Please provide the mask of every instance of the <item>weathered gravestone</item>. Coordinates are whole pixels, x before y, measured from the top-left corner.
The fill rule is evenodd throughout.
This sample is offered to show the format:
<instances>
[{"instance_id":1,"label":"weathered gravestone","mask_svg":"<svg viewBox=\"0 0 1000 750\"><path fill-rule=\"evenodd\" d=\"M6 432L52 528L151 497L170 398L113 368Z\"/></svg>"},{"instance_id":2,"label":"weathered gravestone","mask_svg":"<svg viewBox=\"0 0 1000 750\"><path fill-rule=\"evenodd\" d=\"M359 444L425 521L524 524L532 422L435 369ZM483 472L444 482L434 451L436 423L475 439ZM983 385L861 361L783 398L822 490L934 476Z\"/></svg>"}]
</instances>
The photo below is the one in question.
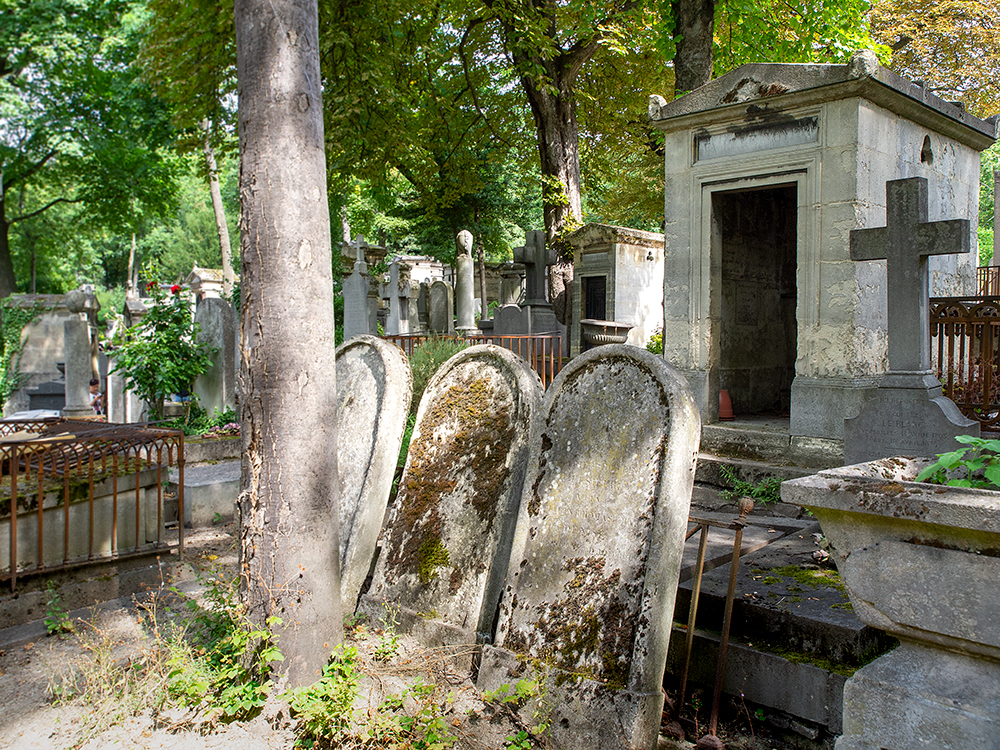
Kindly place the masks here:
<instances>
[{"instance_id":1,"label":"weathered gravestone","mask_svg":"<svg viewBox=\"0 0 1000 750\"><path fill-rule=\"evenodd\" d=\"M354 612L362 585L369 571L384 517L410 403L412 378L406 357L399 348L370 335L360 335L342 344L336 351L337 414L338 424L338 493L340 509L341 589L343 611Z\"/></svg>"},{"instance_id":2,"label":"weathered gravestone","mask_svg":"<svg viewBox=\"0 0 1000 750\"><path fill-rule=\"evenodd\" d=\"M370 298L371 282L364 254L364 236L359 236L355 245L356 258L351 275L343 281L344 309L344 337L345 341L359 335L376 333L376 324L375 320L377 301Z\"/></svg>"},{"instance_id":3,"label":"weathered gravestone","mask_svg":"<svg viewBox=\"0 0 1000 750\"><path fill-rule=\"evenodd\" d=\"M456 237L456 276L455 295L457 322L455 329L464 335L470 335L477 330L476 323L474 277L474 266L471 254L473 243L473 235L466 230L462 230Z\"/></svg>"},{"instance_id":4,"label":"weathered gravestone","mask_svg":"<svg viewBox=\"0 0 1000 750\"><path fill-rule=\"evenodd\" d=\"M382 285L382 297L389 302L385 326L385 332L389 335L399 335L409 333L409 306L408 299L410 292L410 265L397 260L392 262L389 267L389 283Z\"/></svg>"},{"instance_id":5,"label":"weathered gravestone","mask_svg":"<svg viewBox=\"0 0 1000 750\"><path fill-rule=\"evenodd\" d=\"M446 335L451 335L455 333L454 318L454 293L451 284L445 281L439 280L432 283L430 287L429 312L429 328L432 333Z\"/></svg>"},{"instance_id":6,"label":"weathered gravestone","mask_svg":"<svg viewBox=\"0 0 1000 750\"><path fill-rule=\"evenodd\" d=\"M210 356L212 366L194 381L194 391L198 398L200 406L210 415L236 407L237 340L238 335L236 314L229 302L221 298L205 297L198 302L195 315L195 323L199 326L198 341L208 346L213 352Z\"/></svg>"},{"instance_id":7,"label":"weathered gravestone","mask_svg":"<svg viewBox=\"0 0 1000 750\"><path fill-rule=\"evenodd\" d=\"M700 435L700 420L694 399L681 376L661 358L629 345L606 345L578 356L563 370L546 393L538 435L534 440L500 613L496 647L484 647L477 686L485 692L523 679L539 683L540 696L522 709L526 712L544 711L550 741L555 748L655 749L663 704L662 683Z\"/></svg>"},{"instance_id":8,"label":"weathered gravestone","mask_svg":"<svg viewBox=\"0 0 1000 750\"><path fill-rule=\"evenodd\" d=\"M851 259L857 261L886 260L887 270L889 372L881 380L873 398L864 403L858 416L844 421L844 452L846 465L898 455L930 456L956 449L955 435L980 434L979 423L964 417L952 401L943 396L941 384L930 368L927 257L933 255L968 253L970 248L970 221L964 220L927 222L927 180L919 177L886 182L887 227L851 231Z\"/></svg>"},{"instance_id":9,"label":"weathered gravestone","mask_svg":"<svg viewBox=\"0 0 1000 750\"><path fill-rule=\"evenodd\" d=\"M499 347L487 345L468 348L447 361L429 383L422 398L397 499L383 535L382 548L369 591L362 598L359 609L376 618L385 617L388 607L403 627L428 646L473 644L491 635L498 600L509 560L510 542L517 516L532 435L543 390L538 377L522 359Z\"/></svg>"}]
</instances>

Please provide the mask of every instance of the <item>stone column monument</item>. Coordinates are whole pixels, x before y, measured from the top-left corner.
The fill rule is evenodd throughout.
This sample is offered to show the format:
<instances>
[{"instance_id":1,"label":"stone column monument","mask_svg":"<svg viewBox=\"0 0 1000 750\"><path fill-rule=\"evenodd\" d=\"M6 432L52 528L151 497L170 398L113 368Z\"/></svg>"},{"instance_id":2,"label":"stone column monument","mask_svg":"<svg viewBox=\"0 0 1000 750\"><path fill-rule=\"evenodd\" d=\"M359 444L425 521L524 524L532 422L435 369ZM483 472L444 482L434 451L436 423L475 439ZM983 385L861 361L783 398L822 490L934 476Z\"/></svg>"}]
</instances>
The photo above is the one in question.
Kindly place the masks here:
<instances>
[{"instance_id":1,"label":"stone column monument","mask_svg":"<svg viewBox=\"0 0 1000 750\"><path fill-rule=\"evenodd\" d=\"M66 379L64 416L71 418L82 418L94 416L95 412L90 404L89 383L94 373L91 352L90 325L88 321L79 315L87 310L87 295L81 290L74 290L65 296L66 306L74 316L64 322L65 372Z\"/></svg>"},{"instance_id":2,"label":"stone column monument","mask_svg":"<svg viewBox=\"0 0 1000 750\"><path fill-rule=\"evenodd\" d=\"M889 372L881 380L875 396L864 404L858 416L844 421L845 465L900 455L931 456L959 448L953 437L964 434L980 435L979 423L963 416L952 400L943 396L941 384L930 367L927 256L969 252L971 228L968 219L927 222L927 180L917 177L886 182L887 227L852 230L850 236L850 253L853 261L886 260L886 269Z\"/></svg>"},{"instance_id":3,"label":"stone column monument","mask_svg":"<svg viewBox=\"0 0 1000 750\"><path fill-rule=\"evenodd\" d=\"M456 330L462 335L469 335L477 330L475 308L474 267L471 252L473 241L473 235L466 230L462 230L456 237L456 272L455 300L457 319Z\"/></svg>"}]
</instances>

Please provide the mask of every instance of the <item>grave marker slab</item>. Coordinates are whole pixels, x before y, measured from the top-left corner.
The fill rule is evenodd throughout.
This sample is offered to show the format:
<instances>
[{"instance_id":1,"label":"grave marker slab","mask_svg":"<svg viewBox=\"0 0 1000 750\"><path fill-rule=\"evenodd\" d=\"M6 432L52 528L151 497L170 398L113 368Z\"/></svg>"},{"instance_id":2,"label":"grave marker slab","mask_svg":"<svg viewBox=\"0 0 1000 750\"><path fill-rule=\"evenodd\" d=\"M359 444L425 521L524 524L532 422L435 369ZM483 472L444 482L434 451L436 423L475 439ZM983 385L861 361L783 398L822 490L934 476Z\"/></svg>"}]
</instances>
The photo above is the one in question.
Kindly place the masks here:
<instances>
[{"instance_id":1,"label":"grave marker slab","mask_svg":"<svg viewBox=\"0 0 1000 750\"><path fill-rule=\"evenodd\" d=\"M387 605L395 612L401 626L428 646L474 644L491 635L500 592L509 562L510 541L521 498L530 445L543 390L538 377L524 361L503 348L487 345L468 348L451 358L430 381L420 405L400 489L383 536L382 548L369 591L363 596L359 608L373 618L385 617Z\"/></svg>"},{"instance_id":2,"label":"grave marker slab","mask_svg":"<svg viewBox=\"0 0 1000 750\"><path fill-rule=\"evenodd\" d=\"M682 378L663 359L631 345L605 345L573 359L546 392L539 431L534 441L500 613L496 647L485 646L477 685L485 691L526 678L543 683L549 738L555 748L655 748L663 703L662 683L700 435L700 420L694 399ZM541 708L529 702L525 712Z\"/></svg>"},{"instance_id":3,"label":"grave marker slab","mask_svg":"<svg viewBox=\"0 0 1000 750\"><path fill-rule=\"evenodd\" d=\"M351 613L355 610L360 591L369 571L384 517L410 403L412 379L408 362L401 349L372 336L359 334L336 349L336 375L338 410L338 494L340 510L341 586L343 612Z\"/></svg>"},{"instance_id":4,"label":"grave marker slab","mask_svg":"<svg viewBox=\"0 0 1000 750\"><path fill-rule=\"evenodd\" d=\"M454 334L455 330L454 317L454 293L451 284L445 281L439 280L433 282L430 287L429 302L429 328L432 333L446 335Z\"/></svg>"},{"instance_id":5,"label":"grave marker slab","mask_svg":"<svg viewBox=\"0 0 1000 750\"><path fill-rule=\"evenodd\" d=\"M374 310L369 302L371 287L371 281L364 255L363 236L359 236L355 245L356 258L351 275L343 281L344 309L344 337L345 341L359 335L375 333L376 329L373 324Z\"/></svg>"},{"instance_id":6,"label":"grave marker slab","mask_svg":"<svg viewBox=\"0 0 1000 750\"><path fill-rule=\"evenodd\" d=\"M236 386L238 325L235 311L226 299L207 297L198 302L194 320L199 326L198 340L215 350L211 356L212 366L195 380L194 390L198 397L200 406L210 415L236 407Z\"/></svg>"},{"instance_id":7,"label":"grave marker slab","mask_svg":"<svg viewBox=\"0 0 1000 750\"><path fill-rule=\"evenodd\" d=\"M852 261L886 260L887 270L889 372L883 377L873 398L864 403L858 416L844 421L845 465L899 455L930 456L958 448L953 437L964 434L980 435L979 423L964 417L952 401L943 396L941 384L930 369L927 257L969 252L971 230L969 220L927 221L927 179L918 177L886 182L887 227L852 230L850 236Z\"/></svg>"}]
</instances>

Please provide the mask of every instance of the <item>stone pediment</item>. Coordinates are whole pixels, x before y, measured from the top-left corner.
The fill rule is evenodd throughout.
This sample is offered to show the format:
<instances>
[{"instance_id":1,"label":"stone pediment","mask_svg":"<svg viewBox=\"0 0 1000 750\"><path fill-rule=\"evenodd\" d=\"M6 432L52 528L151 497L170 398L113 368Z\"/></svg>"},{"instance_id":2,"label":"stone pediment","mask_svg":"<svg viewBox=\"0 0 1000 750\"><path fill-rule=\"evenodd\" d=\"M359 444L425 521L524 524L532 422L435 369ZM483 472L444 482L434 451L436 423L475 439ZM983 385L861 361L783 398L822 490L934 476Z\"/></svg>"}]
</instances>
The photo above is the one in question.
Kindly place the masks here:
<instances>
[{"instance_id":1,"label":"stone pediment","mask_svg":"<svg viewBox=\"0 0 1000 750\"><path fill-rule=\"evenodd\" d=\"M648 115L654 127L667 131L690 126L693 120L712 120L715 113L743 114L747 117L764 121L791 107L810 105L853 97L865 98L915 122L921 122L978 150L986 149L997 137L996 119L985 121L968 114L961 105L944 101L918 83L902 77L878 63L874 51L864 50L855 53L848 64L753 63L744 65L669 103L660 96L650 96Z\"/></svg>"},{"instance_id":2,"label":"stone pediment","mask_svg":"<svg viewBox=\"0 0 1000 750\"><path fill-rule=\"evenodd\" d=\"M565 237L566 242L575 247L586 248L595 245L604 245L614 243L642 246L662 247L665 239L661 233L650 232L631 228L599 223L588 223Z\"/></svg>"}]
</instances>

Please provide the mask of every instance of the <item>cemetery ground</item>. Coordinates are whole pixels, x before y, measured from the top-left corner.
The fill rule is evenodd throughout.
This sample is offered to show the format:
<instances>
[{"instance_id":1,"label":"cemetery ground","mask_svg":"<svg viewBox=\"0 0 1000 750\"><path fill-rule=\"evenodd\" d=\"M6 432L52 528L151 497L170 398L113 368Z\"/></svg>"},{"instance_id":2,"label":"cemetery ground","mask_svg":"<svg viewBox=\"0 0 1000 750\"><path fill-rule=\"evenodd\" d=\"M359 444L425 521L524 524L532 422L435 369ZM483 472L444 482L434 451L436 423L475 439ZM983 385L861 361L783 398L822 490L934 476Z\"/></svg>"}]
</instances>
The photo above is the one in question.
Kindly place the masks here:
<instances>
[{"instance_id":1,"label":"cemetery ground","mask_svg":"<svg viewBox=\"0 0 1000 750\"><path fill-rule=\"evenodd\" d=\"M213 708L188 709L166 698L170 674L199 654L179 651L170 629L195 629L192 600L207 606L219 589L212 581L231 581L237 573L237 529L233 523L189 531L185 563L162 563L163 585L158 591L67 614L54 602L44 620L0 633L0 704L5 707L0 723L0 749L124 747L163 750L239 747L252 750L310 745L303 735L304 719L292 719L287 701L269 700L255 717L226 723L217 700ZM337 747L436 748L544 748L545 734L535 726L524 726L509 705L518 692L531 692L532 685L512 685L512 696L482 696L468 677L446 666L449 654L441 649L425 649L407 635L378 630L349 619L346 649L357 649L358 695L358 733L351 742L343 735ZM843 608L835 587L809 585L814 578L827 579L832 572L806 562L814 548L806 524L801 534L791 536L794 550L775 548L745 567L747 580L754 583L754 597L766 600L783 585L799 592L786 595L793 599L824 597ZM787 729L789 718L748 701L727 698L723 709L719 734L730 749L832 748L832 737L810 740ZM689 691L684 723L689 737L703 734L711 701L710 690ZM769 525L788 522L760 505L760 533L767 537ZM724 501L701 494L700 513L729 510ZM659 748L692 748L694 743L671 740L665 724ZM802 570L798 577L810 581L775 581L777 570ZM344 706L344 693L330 693L332 714ZM675 629L674 647L683 644L683 633ZM59 633L72 615L73 630Z\"/></svg>"}]
</instances>

